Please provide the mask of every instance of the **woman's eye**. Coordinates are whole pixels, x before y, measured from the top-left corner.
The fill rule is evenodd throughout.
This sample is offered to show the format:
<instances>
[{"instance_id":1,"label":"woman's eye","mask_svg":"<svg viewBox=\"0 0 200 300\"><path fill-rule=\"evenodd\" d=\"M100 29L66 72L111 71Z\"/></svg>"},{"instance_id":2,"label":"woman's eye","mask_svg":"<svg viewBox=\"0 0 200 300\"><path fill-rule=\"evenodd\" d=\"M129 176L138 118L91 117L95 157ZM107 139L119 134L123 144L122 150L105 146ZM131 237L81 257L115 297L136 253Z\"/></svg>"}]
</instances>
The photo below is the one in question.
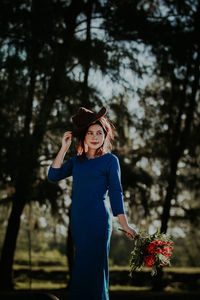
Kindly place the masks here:
<instances>
[{"instance_id":1,"label":"woman's eye","mask_svg":"<svg viewBox=\"0 0 200 300\"><path fill-rule=\"evenodd\" d=\"M102 135L104 133L100 132L98 132L94 135ZM89 135L93 135L93 133L91 132L86 133Z\"/></svg>"}]
</instances>

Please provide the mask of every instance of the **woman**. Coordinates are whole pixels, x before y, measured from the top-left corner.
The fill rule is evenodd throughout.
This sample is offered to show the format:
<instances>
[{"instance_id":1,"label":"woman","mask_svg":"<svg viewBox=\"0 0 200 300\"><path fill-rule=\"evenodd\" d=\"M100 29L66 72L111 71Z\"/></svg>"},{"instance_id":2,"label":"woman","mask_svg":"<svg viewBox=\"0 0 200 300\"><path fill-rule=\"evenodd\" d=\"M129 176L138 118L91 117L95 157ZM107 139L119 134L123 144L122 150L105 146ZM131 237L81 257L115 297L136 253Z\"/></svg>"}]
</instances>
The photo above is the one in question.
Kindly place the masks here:
<instances>
[{"instance_id":1,"label":"woman","mask_svg":"<svg viewBox=\"0 0 200 300\"><path fill-rule=\"evenodd\" d=\"M118 158L109 152L113 136L113 129L105 116L107 108L103 107L98 114L81 107L78 112L73 118L73 122L76 127L72 132L70 131L65 132L62 141L62 146L51 166L48 175L49 180L53 181L57 181L73 175L73 193L71 211L71 221L70 228L75 248L75 256L71 282L70 285L70 299L77 300L81 299L96 300L109 300L108 287L109 282L108 263L108 259L112 226L111 217L109 211L106 206L106 199L107 193L109 194L111 209L114 216L117 216L122 227L125 231L128 238L134 238L136 234L135 230L129 226L124 210L121 184L120 179L120 168ZM72 157L63 164L63 159L71 144L72 135L79 139L77 148L78 154Z\"/></svg>"}]
</instances>

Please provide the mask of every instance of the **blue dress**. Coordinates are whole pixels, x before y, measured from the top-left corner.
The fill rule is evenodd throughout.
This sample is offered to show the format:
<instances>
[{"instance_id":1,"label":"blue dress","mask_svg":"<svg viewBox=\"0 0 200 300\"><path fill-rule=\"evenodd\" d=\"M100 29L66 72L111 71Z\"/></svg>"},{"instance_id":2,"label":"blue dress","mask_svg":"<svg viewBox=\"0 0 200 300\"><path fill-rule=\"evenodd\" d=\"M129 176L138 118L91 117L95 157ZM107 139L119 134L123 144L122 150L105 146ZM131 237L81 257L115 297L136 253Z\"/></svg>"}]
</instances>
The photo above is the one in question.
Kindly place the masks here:
<instances>
[{"instance_id":1,"label":"blue dress","mask_svg":"<svg viewBox=\"0 0 200 300\"><path fill-rule=\"evenodd\" d=\"M73 240L75 247L75 256L70 287L70 300L77 300L84 299L91 300L109 300L108 288L109 282L108 255L109 257L110 240L112 229L112 223L111 216L106 204L106 198L108 193L111 207L113 215L124 214L123 198L120 177L120 168L118 158L114 155L110 153L91 159L85 157L82 162L77 155L72 157L59 168L49 168L48 177L50 181L57 181L73 175L73 190L71 210L71 222L70 226Z\"/></svg>"}]
</instances>

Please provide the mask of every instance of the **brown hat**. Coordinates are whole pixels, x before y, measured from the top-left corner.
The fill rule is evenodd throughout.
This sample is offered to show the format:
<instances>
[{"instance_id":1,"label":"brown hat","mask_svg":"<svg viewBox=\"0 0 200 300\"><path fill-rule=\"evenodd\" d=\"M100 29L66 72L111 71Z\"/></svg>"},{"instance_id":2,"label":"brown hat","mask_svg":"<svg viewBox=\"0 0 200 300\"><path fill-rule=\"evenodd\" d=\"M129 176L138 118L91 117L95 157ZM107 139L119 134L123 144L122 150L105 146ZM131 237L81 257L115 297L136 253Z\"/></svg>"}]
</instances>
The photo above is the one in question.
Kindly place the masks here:
<instances>
[{"instance_id":1,"label":"brown hat","mask_svg":"<svg viewBox=\"0 0 200 300\"><path fill-rule=\"evenodd\" d=\"M73 136L78 137L83 131L86 128L91 124L95 122L105 115L107 111L107 109L103 106L99 112L97 113L95 113L83 107L80 107L77 114L71 118L76 127L72 132Z\"/></svg>"}]
</instances>

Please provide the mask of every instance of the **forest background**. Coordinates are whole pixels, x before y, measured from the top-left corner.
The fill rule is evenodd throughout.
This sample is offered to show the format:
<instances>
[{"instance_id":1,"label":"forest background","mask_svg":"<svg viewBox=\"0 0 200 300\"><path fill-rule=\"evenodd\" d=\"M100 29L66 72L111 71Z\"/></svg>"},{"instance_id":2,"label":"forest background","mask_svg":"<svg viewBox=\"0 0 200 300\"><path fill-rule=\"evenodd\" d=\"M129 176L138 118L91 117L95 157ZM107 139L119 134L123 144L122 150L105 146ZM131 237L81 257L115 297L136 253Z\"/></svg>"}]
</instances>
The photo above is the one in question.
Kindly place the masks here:
<instances>
[{"instance_id":1,"label":"forest background","mask_svg":"<svg viewBox=\"0 0 200 300\"><path fill-rule=\"evenodd\" d=\"M108 109L108 117L114 124L118 134L112 151L119 157L121 167L125 206L129 221L135 228L152 233L159 229L172 235L175 242L173 267L200 267L199 217L200 207L199 169L200 165L200 68L200 4L198 0L109 0L73 0L31 0L2 0L0 4L0 97L1 101L0 116L0 245L1 252L0 269L0 286L5 290L13 287L13 268L17 269L18 265L39 266L45 263L51 265L55 264L71 268L73 248L69 230L71 195L71 178L56 184L50 183L47 179L48 168L59 149L63 132L72 129L71 118L82 105L97 112L104 104ZM118 225L114 219L114 228L111 245L110 266L128 266L130 254L133 245L117 230ZM69 156L75 153L76 140L73 142Z\"/></svg>"}]
</instances>

